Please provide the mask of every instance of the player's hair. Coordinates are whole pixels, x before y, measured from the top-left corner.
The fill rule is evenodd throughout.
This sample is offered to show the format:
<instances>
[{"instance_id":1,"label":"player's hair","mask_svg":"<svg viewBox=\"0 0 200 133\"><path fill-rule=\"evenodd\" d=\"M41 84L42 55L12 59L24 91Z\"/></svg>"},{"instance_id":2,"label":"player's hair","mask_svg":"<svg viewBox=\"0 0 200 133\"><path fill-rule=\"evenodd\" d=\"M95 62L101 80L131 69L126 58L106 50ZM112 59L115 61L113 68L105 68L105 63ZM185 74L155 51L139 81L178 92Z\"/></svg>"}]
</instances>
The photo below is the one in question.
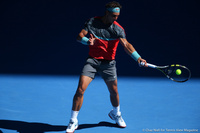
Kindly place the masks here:
<instances>
[{"instance_id":1,"label":"player's hair","mask_svg":"<svg viewBox=\"0 0 200 133\"><path fill-rule=\"evenodd\" d=\"M114 7L112 8L119 7L121 10L122 7L118 2L114 1L107 3L105 7L108 8Z\"/></svg>"}]
</instances>

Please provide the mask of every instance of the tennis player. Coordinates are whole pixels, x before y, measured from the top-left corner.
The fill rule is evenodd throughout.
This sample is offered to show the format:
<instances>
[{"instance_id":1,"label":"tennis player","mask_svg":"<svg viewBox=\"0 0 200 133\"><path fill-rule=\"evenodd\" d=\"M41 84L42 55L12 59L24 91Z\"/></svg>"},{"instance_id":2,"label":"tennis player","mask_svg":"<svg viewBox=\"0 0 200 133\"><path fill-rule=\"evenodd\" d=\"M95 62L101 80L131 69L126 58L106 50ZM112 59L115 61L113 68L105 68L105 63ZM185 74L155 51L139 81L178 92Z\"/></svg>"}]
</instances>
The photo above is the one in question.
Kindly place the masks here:
<instances>
[{"instance_id":1,"label":"tennis player","mask_svg":"<svg viewBox=\"0 0 200 133\"><path fill-rule=\"evenodd\" d=\"M143 61L146 65L146 60L142 59L133 46L127 41L124 29L120 24L116 22L120 14L121 5L117 2L113 1L106 4L106 11L104 16L100 17L95 17L90 19L85 23L85 27L82 29L77 38L79 42L89 47L89 55L83 68L82 73L80 77L78 87L73 99L73 102L70 122L66 130L67 133L74 132L78 127L78 121L77 117L82 105L83 101L83 96L86 89L92 80L95 78L95 73L99 73L104 80L107 86L110 93L110 99L113 109L109 113L109 117L116 122L119 127L126 127L126 124L122 117L120 109L119 97L117 84L117 80L116 63L115 58L117 47L119 42L121 43L125 50L133 59L139 63ZM85 37L88 33L91 37Z\"/></svg>"}]
</instances>

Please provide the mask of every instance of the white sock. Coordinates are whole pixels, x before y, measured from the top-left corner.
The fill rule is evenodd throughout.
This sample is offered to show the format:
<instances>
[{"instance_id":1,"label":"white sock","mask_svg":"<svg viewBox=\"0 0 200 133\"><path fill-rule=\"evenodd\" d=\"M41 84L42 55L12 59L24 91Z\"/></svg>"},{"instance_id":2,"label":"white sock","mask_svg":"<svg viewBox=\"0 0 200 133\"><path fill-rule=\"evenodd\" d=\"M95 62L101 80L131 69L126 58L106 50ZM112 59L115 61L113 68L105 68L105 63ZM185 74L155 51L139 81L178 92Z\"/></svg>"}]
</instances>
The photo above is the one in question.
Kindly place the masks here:
<instances>
[{"instance_id":1,"label":"white sock","mask_svg":"<svg viewBox=\"0 0 200 133\"><path fill-rule=\"evenodd\" d=\"M71 114L71 119L73 120L77 120L78 115L79 111L73 111L72 109Z\"/></svg>"},{"instance_id":2,"label":"white sock","mask_svg":"<svg viewBox=\"0 0 200 133\"><path fill-rule=\"evenodd\" d=\"M120 109L120 105L116 107L113 106L113 113L117 115L120 115L121 114Z\"/></svg>"}]
</instances>

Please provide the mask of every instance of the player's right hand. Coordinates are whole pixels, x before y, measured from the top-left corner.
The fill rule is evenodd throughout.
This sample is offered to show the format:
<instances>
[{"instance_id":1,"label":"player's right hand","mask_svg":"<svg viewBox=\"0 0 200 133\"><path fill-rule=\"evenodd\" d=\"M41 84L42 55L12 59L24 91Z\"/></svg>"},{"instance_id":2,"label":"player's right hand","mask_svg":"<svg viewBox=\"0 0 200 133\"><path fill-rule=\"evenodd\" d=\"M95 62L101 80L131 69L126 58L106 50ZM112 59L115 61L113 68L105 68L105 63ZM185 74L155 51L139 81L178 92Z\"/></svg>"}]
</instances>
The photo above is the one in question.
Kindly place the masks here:
<instances>
[{"instance_id":1,"label":"player's right hand","mask_svg":"<svg viewBox=\"0 0 200 133\"><path fill-rule=\"evenodd\" d=\"M93 34L90 33L89 43L90 45L94 45L96 39Z\"/></svg>"}]
</instances>

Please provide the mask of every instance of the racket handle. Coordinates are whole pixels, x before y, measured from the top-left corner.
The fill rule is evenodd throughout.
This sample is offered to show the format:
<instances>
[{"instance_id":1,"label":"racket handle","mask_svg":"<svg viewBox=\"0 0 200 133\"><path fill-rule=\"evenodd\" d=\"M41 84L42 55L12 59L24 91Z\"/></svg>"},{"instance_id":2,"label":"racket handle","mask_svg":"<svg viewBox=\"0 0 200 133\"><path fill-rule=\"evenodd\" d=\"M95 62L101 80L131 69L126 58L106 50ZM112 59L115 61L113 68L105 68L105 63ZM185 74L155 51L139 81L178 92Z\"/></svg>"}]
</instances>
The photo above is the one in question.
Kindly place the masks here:
<instances>
[{"instance_id":1,"label":"racket handle","mask_svg":"<svg viewBox=\"0 0 200 133\"><path fill-rule=\"evenodd\" d=\"M148 63L146 63L148 67L155 68L158 66ZM141 62L140 65L143 66L146 64L143 62Z\"/></svg>"}]
</instances>

